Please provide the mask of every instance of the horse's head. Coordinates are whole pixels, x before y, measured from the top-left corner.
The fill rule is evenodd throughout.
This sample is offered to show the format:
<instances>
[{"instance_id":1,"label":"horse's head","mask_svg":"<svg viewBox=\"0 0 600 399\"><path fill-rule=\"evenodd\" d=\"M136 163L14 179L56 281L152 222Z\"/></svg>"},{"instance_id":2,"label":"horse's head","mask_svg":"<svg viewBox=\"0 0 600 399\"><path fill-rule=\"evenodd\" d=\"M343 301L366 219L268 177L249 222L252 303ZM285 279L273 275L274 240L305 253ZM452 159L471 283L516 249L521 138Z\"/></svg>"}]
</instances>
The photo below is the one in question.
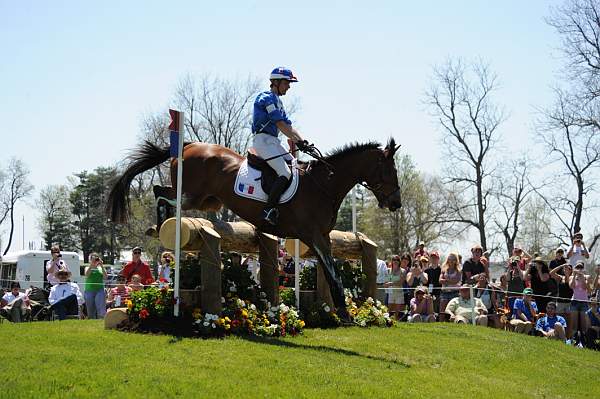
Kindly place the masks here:
<instances>
[{"instance_id":1,"label":"horse's head","mask_svg":"<svg viewBox=\"0 0 600 399\"><path fill-rule=\"evenodd\" d=\"M391 211L395 211L401 207L400 191L394 157L395 154L400 145L396 146L394 138L390 138L385 149L379 152L376 166L365 179L369 189L373 192L378 201L379 208L387 207Z\"/></svg>"}]
</instances>

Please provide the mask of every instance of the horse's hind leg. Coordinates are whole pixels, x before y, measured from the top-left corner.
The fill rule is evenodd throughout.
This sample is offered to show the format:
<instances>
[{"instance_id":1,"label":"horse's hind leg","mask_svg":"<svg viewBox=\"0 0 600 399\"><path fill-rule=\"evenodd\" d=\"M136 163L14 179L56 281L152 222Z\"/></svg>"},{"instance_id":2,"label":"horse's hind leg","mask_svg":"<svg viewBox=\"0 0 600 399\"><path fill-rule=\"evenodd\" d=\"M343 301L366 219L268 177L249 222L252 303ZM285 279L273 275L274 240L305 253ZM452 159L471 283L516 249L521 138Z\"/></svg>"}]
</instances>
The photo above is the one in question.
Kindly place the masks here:
<instances>
[{"instance_id":1,"label":"horse's hind leg","mask_svg":"<svg viewBox=\"0 0 600 399\"><path fill-rule=\"evenodd\" d=\"M171 187L166 187L155 185L153 189L156 201L156 232L158 233L161 227L165 220L174 216L175 214L175 208L174 204L176 200L176 195L175 190Z\"/></svg>"}]
</instances>

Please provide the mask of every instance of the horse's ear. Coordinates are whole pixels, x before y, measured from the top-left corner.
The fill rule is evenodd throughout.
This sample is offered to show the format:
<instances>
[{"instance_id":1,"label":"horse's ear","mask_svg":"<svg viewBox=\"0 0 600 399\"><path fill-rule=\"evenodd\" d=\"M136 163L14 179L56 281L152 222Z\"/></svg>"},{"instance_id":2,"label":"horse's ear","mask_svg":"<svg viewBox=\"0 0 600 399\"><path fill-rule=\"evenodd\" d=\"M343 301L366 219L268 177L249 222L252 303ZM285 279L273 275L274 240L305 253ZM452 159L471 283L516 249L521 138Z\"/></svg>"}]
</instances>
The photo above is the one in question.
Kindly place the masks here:
<instances>
[{"instance_id":1,"label":"horse's ear","mask_svg":"<svg viewBox=\"0 0 600 399\"><path fill-rule=\"evenodd\" d=\"M400 147L400 145L396 145L395 141L393 137L391 137L388 142L384 150L384 151L386 158L390 158L394 156L396 152Z\"/></svg>"}]
</instances>

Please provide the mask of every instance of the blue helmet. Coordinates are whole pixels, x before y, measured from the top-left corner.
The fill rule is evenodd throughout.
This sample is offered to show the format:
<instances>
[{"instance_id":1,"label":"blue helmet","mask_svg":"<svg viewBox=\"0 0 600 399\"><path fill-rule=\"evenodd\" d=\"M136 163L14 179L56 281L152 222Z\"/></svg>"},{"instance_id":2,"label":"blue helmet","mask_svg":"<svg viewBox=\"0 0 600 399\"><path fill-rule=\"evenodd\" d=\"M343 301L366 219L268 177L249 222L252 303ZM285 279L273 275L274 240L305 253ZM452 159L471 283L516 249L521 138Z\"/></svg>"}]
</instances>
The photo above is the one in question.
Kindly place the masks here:
<instances>
[{"instance_id":1,"label":"blue helmet","mask_svg":"<svg viewBox=\"0 0 600 399\"><path fill-rule=\"evenodd\" d=\"M277 67L271 72L270 76L270 80L279 79L288 80L286 81L294 82L298 82L298 79L296 78L291 70L285 67Z\"/></svg>"}]
</instances>

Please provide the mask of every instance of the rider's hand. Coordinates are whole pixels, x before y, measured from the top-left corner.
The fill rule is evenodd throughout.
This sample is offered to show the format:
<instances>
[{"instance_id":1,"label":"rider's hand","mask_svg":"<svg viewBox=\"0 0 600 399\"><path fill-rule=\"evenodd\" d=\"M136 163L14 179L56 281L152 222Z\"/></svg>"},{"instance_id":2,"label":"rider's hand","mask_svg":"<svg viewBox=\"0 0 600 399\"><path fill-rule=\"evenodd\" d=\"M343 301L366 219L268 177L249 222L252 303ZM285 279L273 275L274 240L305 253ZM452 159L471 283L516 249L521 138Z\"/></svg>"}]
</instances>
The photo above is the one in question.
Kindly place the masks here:
<instances>
[{"instance_id":1,"label":"rider's hand","mask_svg":"<svg viewBox=\"0 0 600 399\"><path fill-rule=\"evenodd\" d=\"M310 146L309 142L306 140L298 140L296 143L298 150L302 151L306 151Z\"/></svg>"}]
</instances>

